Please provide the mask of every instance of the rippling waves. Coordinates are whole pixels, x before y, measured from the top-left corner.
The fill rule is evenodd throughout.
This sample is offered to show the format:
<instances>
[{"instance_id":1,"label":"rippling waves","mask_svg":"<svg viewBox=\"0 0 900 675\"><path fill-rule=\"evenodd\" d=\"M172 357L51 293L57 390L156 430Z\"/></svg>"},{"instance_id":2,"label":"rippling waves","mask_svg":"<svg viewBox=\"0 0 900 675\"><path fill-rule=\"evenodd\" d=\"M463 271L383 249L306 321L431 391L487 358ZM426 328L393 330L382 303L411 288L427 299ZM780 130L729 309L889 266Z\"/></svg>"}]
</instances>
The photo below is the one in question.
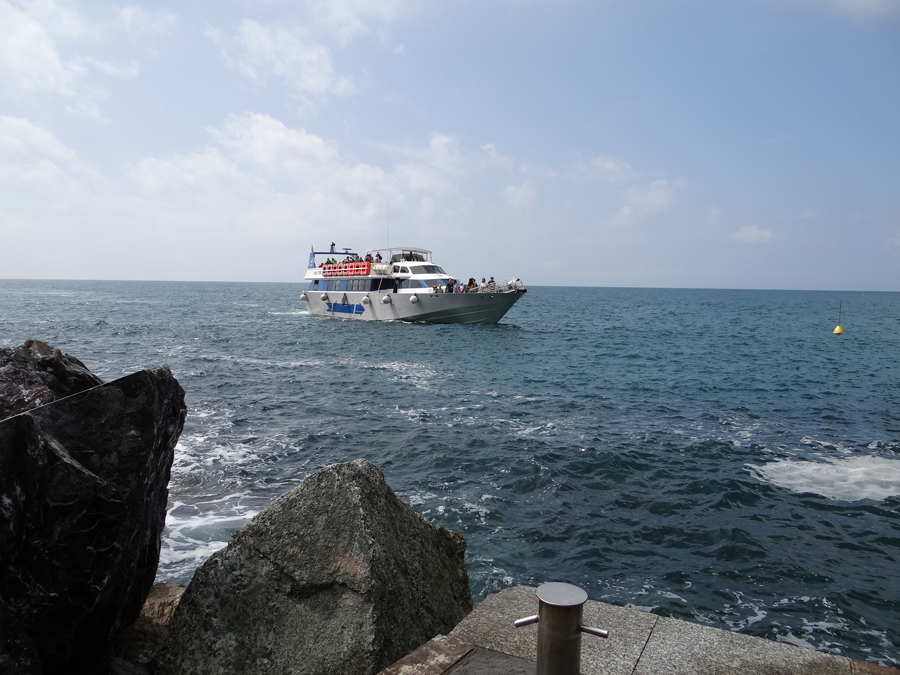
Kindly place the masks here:
<instances>
[{"instance_id":1,"label":"rippling waves","mask_svg":"<svg viewBox=\"0 0 900 675\"><path fill-rule=\"evenodd\" d=\"M188 393L189 416L176 455L159 579L183 581L245 521L322 465L364 456L379 465L396 491L427 518L465 534L474 600L511 584L567 581L585 587L591 598L900 667L900 294L564 288L534 288L497 326L433 326L318 319L304 313L297 285L2 281L0 285L0 343L10 346L34 337L61 347L107 380L157 362L168 363ZM832 335L838 301L843 301L845 336Z\"/></svg>"}]
</instances>

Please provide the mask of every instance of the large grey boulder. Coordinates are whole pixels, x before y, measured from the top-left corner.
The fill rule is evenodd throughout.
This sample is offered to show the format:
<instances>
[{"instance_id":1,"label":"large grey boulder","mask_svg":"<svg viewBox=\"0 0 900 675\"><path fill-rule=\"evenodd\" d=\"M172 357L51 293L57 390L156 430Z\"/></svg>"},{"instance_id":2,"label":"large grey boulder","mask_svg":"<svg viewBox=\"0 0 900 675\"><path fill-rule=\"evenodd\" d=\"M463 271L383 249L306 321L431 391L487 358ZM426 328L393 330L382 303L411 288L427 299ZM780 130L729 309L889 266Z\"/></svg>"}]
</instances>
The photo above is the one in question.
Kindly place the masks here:
<instances>
[{"instance_id":1,"label":"large grey boulder","mask_svg":"<svg viewBox=\"0 0 900 675\"><path fill-rule=\"evenodd\" d=\"M438 634L449 632L472 608L466 568L464 564L465 541L461 535L428 522L399 499L388 486L380 470L366 460L327 466L281 497L234 534L228 546L214 555L196 572L173 617L161 669L170 675L233 674L369 675L375 673Z\"/></svg>"},{"instance_id":2,"label":"large grey boulder","mask_svg":"<svg viewBox=\"0 0 900 675\"><path fill-rule=\"evenodd\" d=\"M1 673L80 673L93 671L111 636L136 619L156 575L174 448L185 420L184 392L166 366L156 366L0 421L0 669Z\"/></svg>"},{"instance_id":3,"label":"large grey boulder","mask_svg":"<svg viewBox=\"0 0 900 675\"><path fill-rule=\"evenodd\" d=\"M81 361L42 342L29 339L21 346L13 348L0 348L0 420L11 416L102 384L101 380L87 369Z\"/></svg>"}]
</instances>

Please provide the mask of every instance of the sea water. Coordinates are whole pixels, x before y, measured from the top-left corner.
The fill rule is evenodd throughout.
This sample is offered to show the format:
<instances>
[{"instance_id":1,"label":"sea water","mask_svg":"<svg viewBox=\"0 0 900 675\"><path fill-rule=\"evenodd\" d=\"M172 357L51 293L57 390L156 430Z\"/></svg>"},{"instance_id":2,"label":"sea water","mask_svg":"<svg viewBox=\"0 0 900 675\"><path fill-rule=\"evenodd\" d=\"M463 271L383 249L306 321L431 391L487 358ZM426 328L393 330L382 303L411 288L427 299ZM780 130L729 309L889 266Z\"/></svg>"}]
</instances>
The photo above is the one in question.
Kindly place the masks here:
<instances>
[{"instance_id":1,"label":"sea water","mask_svg":"<svg viewBox=\"0 0 900 675\"><path fill-rule=\"evenodd\" d=\"M289 284L35 281L0 281L0 346L13 346L35 337L74 355L106 381L157 363L167 363L186 391L188 418L176 450L158 580L188 582L196 568L266 504L323 465L365 457L380 466L393 490L426 518L464 534L473 601L511 585L563 581L583 586L590 598L894 666L900 659L900 294L876 293L533 287L497 326L379 323L310 317L299 298L302 286ZM841 302L845 335L833 335Z\"/></svg>"}]
</instances>

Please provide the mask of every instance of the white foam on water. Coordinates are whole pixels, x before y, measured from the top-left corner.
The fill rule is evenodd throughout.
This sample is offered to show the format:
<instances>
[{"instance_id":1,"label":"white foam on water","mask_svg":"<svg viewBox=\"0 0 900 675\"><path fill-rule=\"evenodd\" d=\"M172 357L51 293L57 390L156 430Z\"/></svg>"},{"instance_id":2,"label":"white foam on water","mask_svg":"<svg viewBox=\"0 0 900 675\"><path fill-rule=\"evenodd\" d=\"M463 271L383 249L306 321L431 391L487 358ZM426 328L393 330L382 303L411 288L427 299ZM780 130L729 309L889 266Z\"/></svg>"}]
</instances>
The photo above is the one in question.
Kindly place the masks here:
<instances>
[{"instance_id":1,"label":"white foam on water","mask_svg":"<svg viewBox=\"0 0 900 675\"><path fill-rule=\"evenodd\" d=\"M179 501L170 504L167 512L166 525L161 542L157 581L188 580L196 568L217 551L225 547L231 534L257 515L258 511L242 503L247 493L234 493L220 496L213 496L195 504L190 504ZM217 505L214 510L209 507L213 504Z\"/></svg>"},{"instance_id":2,"label":"white foam on water","mask_svg":"<svg viewBox=\"0 0 900 675\"><path fill-rule=\"evenodd\" d=\"M190 548L178 549L166 544L171 544L169 540L164 540L160 552L160 566L172 566L179 563L189 563L192 565L205 561L213 554L226 546L228 542L222 541L201 542L194 540L185 540L181 543L188 544Z\"/></svg>"},{"instance_id":3,"label":"white foam on water","mask_svg":"<svg viewBox=\"0 0 900 675\"><path fill-rule=\"evenodd\" d=\"M558 426L551 422L541 423L536 426L523 427L518 421L510 421L508 422L521 427L513 433L514 436L522 438L530 438L536 436L558 435Z\"/></svg>"},{"instance_id":4,"label":"white foam on water","mask_svg":"<svg viewBox=\"0 0 900 675\"><path fill-rule=\"evenodd\" d=\"M426 365L410 362L389 362L372 364L353 360L351 365L363 366L375 370L383 370L394 374L389 377L389 381L408 383L419 389L428 390L434 389L434 382L439 379L439 373ZM441 378L452 377L452 374L443 374Z\"/></svg>"},{"instance_id":5,"label":"white foam on water","mask_svg":"<svg viewBox=\"0 0 900 675\"><path fill-rule=\"evenodd\" d=\"M759 466L751 464L745 465L751 474L758 479L798 493L807 492L817 494L833 500L846 501L858 501L864 499L880 501L892 496L900 496L900 460L871 455L859 455L838 459L830 458L823 461L801 460L778 460Z\"/></svg>"},{"instance_id":6,"label":"white foam on water","mask_svg":"<svg viewBox=\"0 0 900 675\"><path fill-rule=\"evenodd\" d=\"M754 598L748 598L739 592L733 592L737 601L733 604L726 604L723 608L725 612L724 622L732 630L740 630L760 622L767 618L768 614L765 608L765 604L762 600Z\"/></svg>"},{"instance_id":7,"label":"white foam on water","mask_svg":"<svg viewBox=\"0 0 900 675\"><path fill-rule=\"evenodd\" d=\"M411 493L405 496L407 503L411 506L416 506L425 504L438 498L438 495L432 492L426 492Z\"/></svg>"}]
</instances>

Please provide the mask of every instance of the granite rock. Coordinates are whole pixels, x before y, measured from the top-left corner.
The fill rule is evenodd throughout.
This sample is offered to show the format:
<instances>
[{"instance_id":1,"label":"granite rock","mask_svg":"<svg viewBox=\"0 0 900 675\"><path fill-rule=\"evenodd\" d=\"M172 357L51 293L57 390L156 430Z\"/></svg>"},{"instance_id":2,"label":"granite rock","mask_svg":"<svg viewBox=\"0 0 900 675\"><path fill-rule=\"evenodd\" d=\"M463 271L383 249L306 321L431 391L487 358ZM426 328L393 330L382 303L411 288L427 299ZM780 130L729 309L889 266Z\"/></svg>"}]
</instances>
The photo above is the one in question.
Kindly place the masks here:
<instances>
[{"instance_id":1,"label":"granite rock","mask_svg":"<svg viewBox=\"0 0 900 675\"><path fill-rule=\"evenodd\" d=\"M379 468L364 460L325 467L282 496L237 532L226 548L216 553L196 572L173 617L161 671L170 675L268 673L366 675L375 673L438 634L450 631L472 608L464 557L465 541L461 535L428 522L399 499L388 486Z\"/></svg>"},{"instance_id":2,"label":"granite rock","mask_svg":"<svg viewBox=\"0 0 900 675\"><path fill-rule=\"evenodd\" d=\"M88 370L82 362L58 349L36 340L27 340L22 346L11 348L0 348L0 420L102 384L101 380Z\"/></svg>"},{"instance_id":3,"label":"granite rock","mask_svg":"<svg viewBox=\"0 0 900 675\"><path fill-rule=\"evenodd\" d=\"M0 605L0 672L55 673L90 672L100 660L109 639L123 627L134 622L155 578L168 493L168 481L175 446L185 420L184 392L166 366L155 366L107 384L100 385L0 421Z\"/></svg>"}]
</instances>

